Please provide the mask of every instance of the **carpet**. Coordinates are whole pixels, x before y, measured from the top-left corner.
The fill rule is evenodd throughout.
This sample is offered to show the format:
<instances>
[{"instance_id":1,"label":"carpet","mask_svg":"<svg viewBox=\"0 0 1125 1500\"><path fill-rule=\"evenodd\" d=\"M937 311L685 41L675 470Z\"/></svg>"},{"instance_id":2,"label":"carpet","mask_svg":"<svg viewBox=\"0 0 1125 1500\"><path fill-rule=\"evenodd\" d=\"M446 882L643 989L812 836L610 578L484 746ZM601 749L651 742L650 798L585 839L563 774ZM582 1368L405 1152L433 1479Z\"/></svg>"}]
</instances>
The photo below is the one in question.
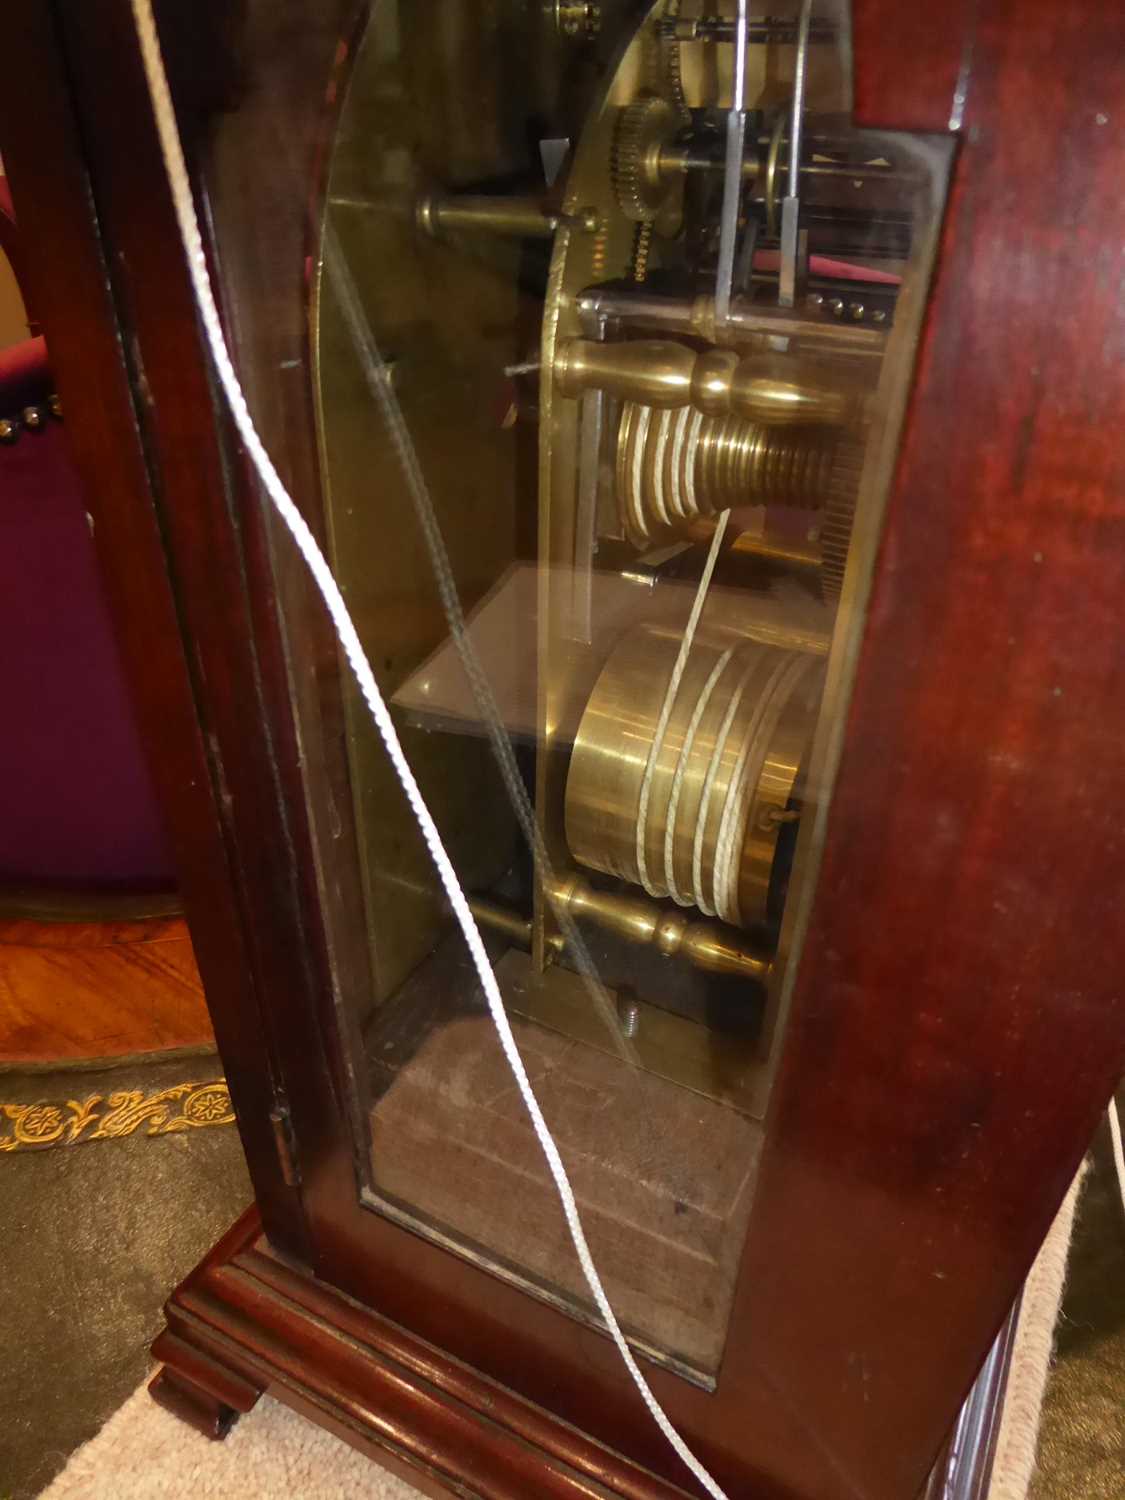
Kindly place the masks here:
<instances>
[{"instance_id":1,"label":"carpet","mask_svg":"<svg viewBox=\"0 0 1125 1500\"><path fill-rule=\"evenodd\" d=\"M192 1269L253 1196L215 1055L136 1061L111 1068L0 1070L0 1345L4 1358L0 1403L0 1500L30 1500L52 1479L75 1449L93 1437L143 1379L150 1364L148 1346L162 1325L162 1304L172 1286Z\"/></svg>"},{"instance_id":2,"label":"carpet","mask_svg":"<svg viewBox=\"0 0 1125 1500\"><path fill-rule=\"evenodd\" d=\"M1042 1414L1036 1472L1032 1482L1029 1500L1121 1500L1125 1493L1125 1213L1113 1165L1108 1132L1103 1123L1091 1153L1067 1270L1067 1285L1058 1326L1053 1366ZM1125 1088L1119 1092L1119 1104L1125 1107Z\"/></svg>"},{"instance_id":3,"label":"carpet","mask_svg":"<svg viewBox=\"0 0 1125 1500\"><path fill-rule=\"evenodd\" d=\"M1056 1334L1076 1210L1084 1173L1080 1170L1065 1198L1024 1285L998 1432L988 1500L1026 1500L1036 1465L1041 1417Z\"/></svg>"},{"instance_id":4,"label":"carpet","mask_svg":"<svg viewBox=\"0 0 1125 1500\"><path fill-rule=\"evenodd\" d=\"M113 1416L95 1439L76 1452L62 1473L43 1494L40 1500L151 1500L158 1496L171 1500L232 1500L289 1500L420 1500L419 1494L335 1437L265 1396L248 1416L241 1417L225 1441L211 1442L156 1405L143 1386Z\"/></svg>"}]
</instances>

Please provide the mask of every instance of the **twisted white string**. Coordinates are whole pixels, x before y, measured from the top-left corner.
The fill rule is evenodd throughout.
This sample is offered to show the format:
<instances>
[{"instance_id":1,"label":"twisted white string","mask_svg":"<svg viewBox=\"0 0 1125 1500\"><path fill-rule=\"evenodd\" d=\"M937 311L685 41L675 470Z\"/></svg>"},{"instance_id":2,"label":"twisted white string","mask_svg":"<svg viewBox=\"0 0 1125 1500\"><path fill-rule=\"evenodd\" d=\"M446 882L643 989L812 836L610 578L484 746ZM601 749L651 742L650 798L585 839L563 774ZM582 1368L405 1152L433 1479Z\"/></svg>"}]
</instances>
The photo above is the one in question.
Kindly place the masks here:
<instances>
[{"instance_id":1,"label":"twisted white string","mask_svg":"<svg viewBox=\"0 0 1125 1500\"><path fill-rule=\"evenodd\" d=\"M132 8L162 153L198 310L217 374L240 437L270 499L308 565L424 839L479 976L497 1034L553 1178L574 1247L589 1289L622 1359L648 1410L676 1453L713 1500L727 1500L727 1496L683 1440L660 1405L638 1365L617 1320L591 1255L568 1176L525 1070L481 936L434 821L420 791L354 625L328 565L304 519L286 489L255 428L225 341L211 285L150 0L132 0ZM720 525L712 551L711 567L722 529Z\"/></svg>"},{"instance_id":2,"label":"twisted white string","mask_svg":"<svg viewBox=\"0 0 1125 1500\"><path fill-rule=\"evenodd\" d=\"M693 887L686 895L678 889L675 867L675 849L676 823L683 786L698 731L712 694L735 651L733 646L722 652L698 698L684 736L670 791L665 822L664 857L664 880L669 894L676 903L682 906L697 904L698 891ZM696 830L707 819L707 805L701 801L696 804Z\"/></svg>"},{"instance_id":3,"label":"twisted white string","mask_svg":"<svg viewBox=\"0 0 1125 1500\"><path fill-rule=\"evenodd\" d=\"M1110 1131L1113 1156L1118 1185L1123 1211L1125 1211L1125 1150L1123 1150L1121 1125L1115 1096L1111 1095L1107 1108L1107 1113Z\"/></svg>"},{"instance_id":4,"label":"twisted white string","mask_svg":"<svg viewBox=\"0 0 1125 1500\"><path fill-rule=\"evenodd\" d=\"M758 784L770 741L793 684L807 670L808 658L795 653L781 659L754 705L751 717L745 729L736 770L729 780L716 842L713 866L713 898L717 913L724 921L736 925L740 922L738 883L739 863L736 852L744 845L750 804L745 790Z\"/></svg>"},{"instance_id":5,"label":"twisted white string","mask_svg":"<svg viewBox=\"0 0 1125 1500\"><path fill-rule=\"evenodd\" d=\"M690 655L696 631L719 554L730 512L724 509L716 518L715 529L706 561L696 591L689 617L666 689L641 781L636 827L636 861L640 883L651 897L663 894L659 886L653 883L648 872L646 843L648 810L655 767L661 751L669 720Z\"/></svg>"},{"instance_id":6,"label":"twisted white string","mask_svg":"<svg viewBox=\"0 0 1125 1500\"><path fill-rule=\"evenodd\" d=\"M699 908L707 915L714 915L715 872L712 864L710 899L704 885L703 856L705 834L712 815L711 801L713 787L724 758L731 727L749 681L759 670L760 663L753 647L750 653L742 652L744 659L749 653L749 660L729 699L724 717L715 739L700 798L701 813L697 821L692 850L692 878Z\"/></svg>"}]
</instances>

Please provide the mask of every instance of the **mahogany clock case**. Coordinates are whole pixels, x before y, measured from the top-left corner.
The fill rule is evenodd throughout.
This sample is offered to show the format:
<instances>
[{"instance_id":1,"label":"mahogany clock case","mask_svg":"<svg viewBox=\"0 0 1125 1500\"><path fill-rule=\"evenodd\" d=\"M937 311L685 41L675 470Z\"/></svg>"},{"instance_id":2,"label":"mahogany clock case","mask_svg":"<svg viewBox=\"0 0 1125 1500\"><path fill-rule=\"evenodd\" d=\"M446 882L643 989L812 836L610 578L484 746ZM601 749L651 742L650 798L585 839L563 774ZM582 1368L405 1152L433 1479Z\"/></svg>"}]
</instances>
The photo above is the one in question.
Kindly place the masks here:
<instances>
[{"instance_id":1,"label":"mahogany clock case","mask_svg":"<svg viewBox=\"0 0 1125 1500\"><path fill-rule=\"evenodd\" d=\"M846 721L805 951L794 991L722 1365L713 1391L653 1364L653 1389L731 1493L896 1500L918 1494L1125 1065L1125 1004L1117 987L1115 899L1125 867L1116 821L1125 783L1114 720L1125 674L1114 628L1123 579L1120 462L1122 317L1109 271L1121 242L1122 15L1092 4L1070 13L1034 0L988 0L931 10L854 0L854 123L955 138L956 158ZM164 1393L219 1426L267 1387L436 1492L663 1495L685 1482L603 1338L565 1313L359 1202L349 1052L334 997L358 957L337 939L357 890L316 879L315 839L336 767L308 768L298 726L341 713L327 629L293 559L274 544L208 370L159 158L128 6L123 0L64 0L12 12L0 64L0 129L68 423L179 868L197 956L250 1164L264 1238L246 1221L171 1300ZM200 205L208 210L215 119L240 100L239 128L274 141L279 119L304 123L261 171L241 183L246 220L259 224L260 261L235 263L221 235L210 248L232 311L263 343L278 380L252 393L264 435L283 444L288 481L314 514L319 478L307 384L283 365L306 336L299 287L316 119L352 18L348 7L263 3L157 9Z\"/></svg>"}]
</instances>

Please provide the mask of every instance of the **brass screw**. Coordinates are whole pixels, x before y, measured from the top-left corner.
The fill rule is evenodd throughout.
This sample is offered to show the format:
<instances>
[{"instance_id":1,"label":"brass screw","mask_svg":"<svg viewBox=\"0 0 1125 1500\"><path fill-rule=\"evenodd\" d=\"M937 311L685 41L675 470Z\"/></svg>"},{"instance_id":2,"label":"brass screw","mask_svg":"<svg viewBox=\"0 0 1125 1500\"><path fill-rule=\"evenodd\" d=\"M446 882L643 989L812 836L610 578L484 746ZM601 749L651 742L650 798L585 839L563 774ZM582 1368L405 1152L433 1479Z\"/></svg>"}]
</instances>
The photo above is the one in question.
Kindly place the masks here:
<instances>
[{"instance_id":1,"label":"brass screw","mask_svg":"<svg viewBox=\"0 0 1125 1500\"><path fill-rule=\"evenodd\" d=\"M638 1003L634 1000L624 997L620 997L618 1003L618 1012L623 1034L628 1039L635 1038L639 1029L640 1021L640 1012Z\"/></svg>"},{"instance_id":2,"label":"brass screw","mask_svg":"<svg viewBox=\"0 0 1125 1500\"><path fill-rule=\"evenodd\" d=\"M0 442L12 443L18 438L20 427L17 421L10 419L0 419Z\"/></svg>"},{"instance_id":3,"label":"brass screw","mask_svg":"<svg viewBox=\"0 0 1125 1500\"><path fill-rule=\"evenodd\" d=\"M23 409L22 416L23 425L29 430L37 432L43 425L43 413L36 406L28 406Z\"/></svg>"},{"instance_id":4,"label":"brass screw","mask_svg":"<svg viewBox=\"0 0 1125 1500\"><path fill-rule=\"evenodd\" d=\"M56 418L61 419L63 414L61 398L57 393L52 393L48 399L48 408L51 415Z\"/></svg>"}]
</instances>

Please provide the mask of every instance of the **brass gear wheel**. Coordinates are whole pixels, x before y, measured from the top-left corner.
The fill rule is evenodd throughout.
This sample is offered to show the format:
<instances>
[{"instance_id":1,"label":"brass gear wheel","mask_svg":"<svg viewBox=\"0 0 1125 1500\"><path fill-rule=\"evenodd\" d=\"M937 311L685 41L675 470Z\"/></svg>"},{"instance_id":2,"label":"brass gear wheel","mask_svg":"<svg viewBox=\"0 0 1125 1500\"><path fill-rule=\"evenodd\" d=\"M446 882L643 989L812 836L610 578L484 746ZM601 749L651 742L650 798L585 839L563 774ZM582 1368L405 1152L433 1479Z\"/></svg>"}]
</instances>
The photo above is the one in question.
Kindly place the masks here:
<instances>
[{"instance_id":1,"label":"brass gear wheel","mask_svg":"<svg viewBox=\"0 0 1125 1500\"><path fill-rule=\"evenodd\" d=\"M837 447L828 494L822 514L819 541L821 556L821 593L828 603L838 602L842 591L862 468L863 448L861 443L844 439Z\"/></svg>"},{"instance_id":2,"label":"brass gear wheel","mask_svg":"<svg viewBox=\"0 0 1125 1500\"><path fill-rule=\"evenodd\" d=\"M662 82L681 121L686 124L690 121L690 112L687 107L683 84L681 64L681 45L676 39L663 38L660 47L660 54ZM681 0L667 0L664 11L664 20L673 20L679 15Z\"/></svg>"},{"instance_id":3,"label":"brass gear wheel","mask_svg":"<svg viewBox=\"0 0 1125 1500\"><path fill-rule=\"evenodd\" d=\"M619 207L626 218L637 224L653 224L661 235L674 234L680 223L682 190L679 178L669 181L660 172L660 151L674 140L680 125L679 117L674 107L657 94L639 98L621 110L615 128L611 161L611 176Z\"/></svg>"}]
</instances>

